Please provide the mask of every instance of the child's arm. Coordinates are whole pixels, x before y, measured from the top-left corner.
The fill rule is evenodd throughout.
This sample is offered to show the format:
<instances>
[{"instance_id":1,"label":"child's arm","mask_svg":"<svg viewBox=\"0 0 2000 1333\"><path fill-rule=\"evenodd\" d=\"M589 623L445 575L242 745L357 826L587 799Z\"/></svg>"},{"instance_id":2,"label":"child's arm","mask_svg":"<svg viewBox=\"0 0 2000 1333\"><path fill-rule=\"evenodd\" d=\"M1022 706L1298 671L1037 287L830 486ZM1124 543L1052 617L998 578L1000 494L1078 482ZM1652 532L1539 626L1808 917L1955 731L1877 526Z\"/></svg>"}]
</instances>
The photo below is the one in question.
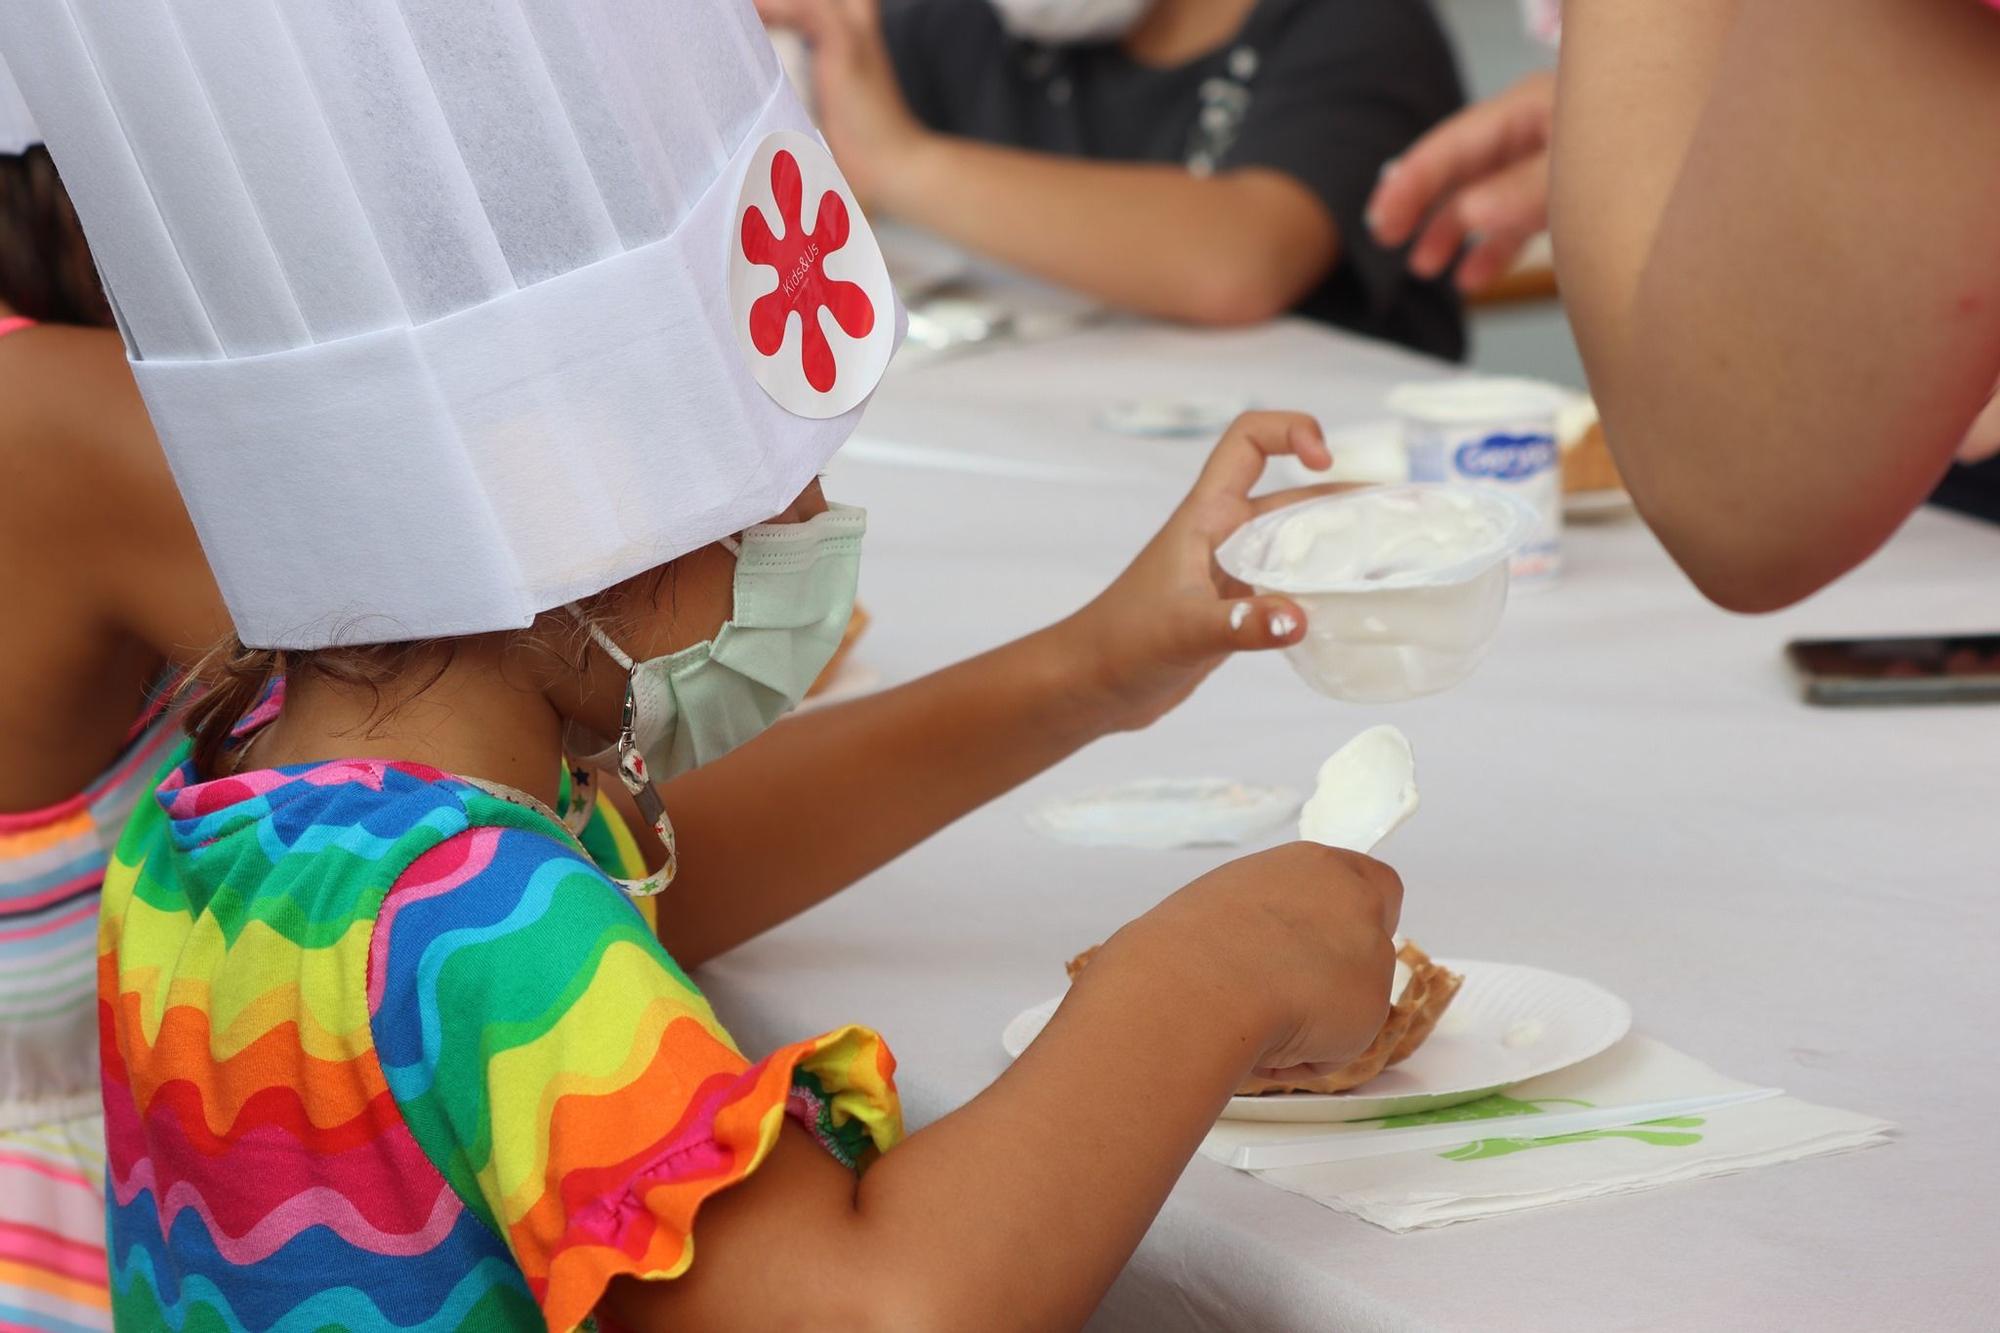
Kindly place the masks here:
<instances>
[{"instance_id":1,"label":"child's arm","mask_svg":"<svg viewBox=\"0 0 2000 1333\"><path fill-rule=\"evenodd\" d=\"M877 0L759 0L765 20L798 28L813 45L821 124L846 175L867 204L941 233L960 245L1128 310L1200 324L1245 324L1269 319L1291 308L1331 271L1339 250L1335 218L1309 188L1284 172L1253 168L1197 178L1181 165L1100 162L990 145L926 130L904 101L881 31Z\"/></svg>"},{"instance_id":2,"label":"child's arm","mask_svg":"<svg viewBox=\"0 0 2000 1333\"><path fill-rule=\"evenodd\" d=\"M1262 412L1245 415L1226 433L1197 484L1160 533L1103 595L1060 624L901 687L787 720L739 751L667 784L662 794L678 835L681 869L659 910L663 943L685 966L695 966L822 900L957 819L1110 731L1143 727L1182 700L1227 654L1294 643L1304 632L1304 616L1288 598L1256 598L1218 572L1213 548L1256 511L1300 498L1294 493L1249 500L1269 455L1294 452L1315 468L1331 461L1315 423L1297 414Z\"/></svg>"},{"instance_id":3,"label":"child's arm","mask_svg":"<svg viewBox=\"0 0 2000 1333\"><path fill-rule=\"evenodd\" d=\"M857 1180L789 1125L773 1155L750 1179L707 1203L696 1222L696 1262L675 1281L616 1283L605 1307L630 1329L747 1330L806 1327L857 1330L1054 1330L1081 1326L1123 1265L1224 1102L1253 1064L1280 1063L1366 1045L1385 1007L1387 934L1400 911L1400 890L1386 870L1362 859L1298 843L1222 868L1114 937L1079 980L1045 1033L987 1092L883 1155Z\"/></svg>"},{"instance_id":4,"label":"child's arm","mask_svg":"<svg viewBox=\"0 0 2000 1333\"><path fill-rule=\"evenodd\" d=\"M7 648L0 660L0 809L29 809L74 795L116 757L162 663L184 666L196 661L230 631L227 614L130 372L116 331L48 324L10 337L0 387L8 418L0 430L0 579L8 585Z\"/></svg>"},{"instance_id":5,"label":"child's arm","mask_svg":"<svg viewBox=\"0 0 2000 1333\"><path fill-rule=\"evenodd\" d=\"M1339 233L1332 215L1304 185L1279 171L1251 167L1199 178L1178 164L1102 162L988 144L954 136L926 135L878 195L885 211L931 229L970 249L1126 310L1199 325L1232 326L1264 322L1287 312L1323 279L1339 258Z\"/></svg>"},{"instance_id":6,"label":"child's arm","mask_svg":"<svg viewBox=\"0 0 2000 1333\"><path fill-rule=\"evenodd\" d=\"M1800 599L1867 557L1926 495L1992 389L2000 352L2000 133L2000 16L1975 0L1827 0L1806 8L1751 0L1572 0L1567 12L1558 111L1554 213L1562 286L1620 468L1649 522L1704 593L1733 610L1769 610Z\"/></svg>"}]
</instances>

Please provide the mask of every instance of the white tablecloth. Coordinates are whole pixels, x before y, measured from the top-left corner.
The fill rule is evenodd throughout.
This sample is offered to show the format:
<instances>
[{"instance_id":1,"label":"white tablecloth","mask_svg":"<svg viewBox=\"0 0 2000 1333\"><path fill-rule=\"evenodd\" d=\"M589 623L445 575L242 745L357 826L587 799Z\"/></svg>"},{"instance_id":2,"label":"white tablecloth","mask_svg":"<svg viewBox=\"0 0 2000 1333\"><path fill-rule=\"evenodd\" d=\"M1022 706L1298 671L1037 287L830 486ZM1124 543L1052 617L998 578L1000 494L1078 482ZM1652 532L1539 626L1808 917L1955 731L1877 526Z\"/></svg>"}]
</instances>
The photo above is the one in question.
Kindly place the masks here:
<instances>
[{"instance_id":1,"label":"white tablecloth","mask_svg":"<svg viewBox=\"0 0 2000 1333\"><path fill-rule=\"evenodd\" d=\"M1363 726L1393 719L1417 747L1425 806L1392 849L1408 887L1407 929L1433 950L1585 974L1629 997L1641 1028L1737 1077L1900 1122L1904 1136L1890 1148L1428 1233L1395 1237L1204 1161L1191 1166L1092 1327L1099 1329L1887 1329L2000 1327L2000 1152L1993 1141L2000 1077L1989 1030L2000 996L1991 957L2000 924L2000 709L1824 711L1799 704L1779 652L1796 635L2000 628L2000 530L1926 511L1868 566L1804 606L1770 619L1733 618L1701 601L1637 522L1570 530L1561 585L1516 601L1488 664L1455 693L1398 707L1343 707L1309 692L1278 657L1236 660L1152 731L1106 741L937 837L836 900L709 966L701 978L745 1045L760 1049L850 1020L879 1026L894 1047L913 1128L974 1096L1004 1066L998 1033L1011 1015L1061 990L1063 960L1225 857L1221 853L1078 850L1030 834L1022 812L1048 795L1141 776L1214 774L1306 785L1323 755ZM1098 590L1159 522L1207 445L1120 438L1091 424L1109 398L1146 393L1227 393L1319 411L1330 426L1371 416L1387 383L1428 369L1412 359L1295 323L1243 334L1193 334L1123 324L894 374L863 427L870 447L835 465L829 491L872 510L862 596L875 618L860 657L892 681L917 675L1065 614ZM928 450L956 456L956 470L922 466Z\"/></svg>"}]
</instances>

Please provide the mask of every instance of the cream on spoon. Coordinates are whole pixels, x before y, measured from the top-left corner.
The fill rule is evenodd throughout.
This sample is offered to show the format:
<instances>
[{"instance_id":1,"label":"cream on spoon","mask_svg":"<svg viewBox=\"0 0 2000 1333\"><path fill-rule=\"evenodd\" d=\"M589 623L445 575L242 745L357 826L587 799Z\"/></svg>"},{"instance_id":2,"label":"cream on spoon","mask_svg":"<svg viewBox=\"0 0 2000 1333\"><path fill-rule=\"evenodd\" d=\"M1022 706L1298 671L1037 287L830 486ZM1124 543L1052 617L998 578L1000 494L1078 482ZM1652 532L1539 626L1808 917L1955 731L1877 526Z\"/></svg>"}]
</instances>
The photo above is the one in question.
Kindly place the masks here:
<instances>
[{"instance_id":1,"label":"cream on spoon","mask_svg":"<svg viewBox=\"0 0 2000 1333\"><path fill-rule=\"evenodd\" d=\"M1299 830L1301 839L1368 855L1415 812L1419 804L1412 750L1405 736L1393 725L1381 725L1362 732L1327 759L1319 771L1316 789L1300 813ZM1411 977L1409 967L1397 960L1390 1002L1399 1000Z\"/></svg>"},{"instance_id":2,"label":"cream on spoon","mask_svg":"<svg viewBox=\"0 0 2000 1333\"><path fill-rule=\"evenodd\" d=\"M1397 727L1384 724L1360 733L1325 761L1319 771L1316 789L1301 811L1299 830L1301 839L1367 854L1399 827L1419 806L1411 746Z\"/></svg>"}]
</instances>

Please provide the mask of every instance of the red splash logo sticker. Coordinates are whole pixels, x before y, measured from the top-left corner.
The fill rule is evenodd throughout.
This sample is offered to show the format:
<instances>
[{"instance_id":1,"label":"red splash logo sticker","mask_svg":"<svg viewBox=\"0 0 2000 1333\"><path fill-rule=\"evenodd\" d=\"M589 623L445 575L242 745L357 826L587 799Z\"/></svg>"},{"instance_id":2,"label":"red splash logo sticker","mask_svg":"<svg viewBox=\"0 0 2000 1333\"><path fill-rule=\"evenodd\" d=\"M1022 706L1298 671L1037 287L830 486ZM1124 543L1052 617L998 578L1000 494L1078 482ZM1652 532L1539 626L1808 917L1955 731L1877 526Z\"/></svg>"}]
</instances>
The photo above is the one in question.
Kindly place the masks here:
<instances>
[{"instance_id":1,"label":"red splash logo sticker","mask_svg":"<svg viewBox=\"0 0 2000 1333\"><path fill-rule=\"evenodd\" d=\"M894 349L893 295L877 243L825 147L806 135L782 131L767 138L749 164L738 211L738 247L732 258L732 294L741 338L758 382L787 410L813 417L835 416L858 404L873 388Z\"/></svg>"},{"instance_id":2,"label":"red splash logo sticker","mask_svg":"<svg viewBox=\"0 0 2000 1333\"><path fill-rule=\"evenodd\" d=\"M874 330L875 306L857 283L830 278L825 271L826 258L849 243L851 218L843 198L832 190L822 193L813 229L802 230L803 179L798 162L790 151L780 151L771 159L770 184L786 234L774 236L763 214L755 208L745 210L742 220L742 251L748 262L777 270L780 286L751 305L748 324L753 345L765 356L775 356L782 347L787 324L793 312L800 314L804 333L800 362L808 384L821 393L831 392L837 382L838 366L817 314L824 307L847 336L859 340Z\"/></svg>"}]
</instances>

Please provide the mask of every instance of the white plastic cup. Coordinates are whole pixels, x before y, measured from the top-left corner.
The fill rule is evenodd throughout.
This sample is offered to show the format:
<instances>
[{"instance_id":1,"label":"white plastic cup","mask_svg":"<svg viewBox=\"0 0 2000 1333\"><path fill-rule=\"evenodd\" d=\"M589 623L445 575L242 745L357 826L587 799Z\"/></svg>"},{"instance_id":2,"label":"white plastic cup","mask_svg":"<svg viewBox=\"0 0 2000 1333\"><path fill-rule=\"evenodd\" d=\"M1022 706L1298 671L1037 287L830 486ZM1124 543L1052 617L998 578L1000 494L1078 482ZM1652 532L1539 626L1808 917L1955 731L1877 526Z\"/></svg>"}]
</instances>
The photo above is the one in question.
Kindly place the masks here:
<instances>
[{"instance_id":1,"label":"white plastic cup","mask_svg":"<svg viewBox=\"0 0 2000 1333\"><path fill-rule=\"evenodd\" d=\"M1216 552L1221 568L1262 595L1281 593L1298 603L1307 615L1306 637L1285 651L1288 662L1310 686L1329 697L1360 703L1397 702L1443 691L1465 679L1479 665L1497 629L1507 599L1510 554L1533 533L1538 517L1520 499L1502 490L1411 484L1366 488L1312 500L1264 515L1239 528ZM1449 492L1455 504L1473 506L1491 535L1450 561L1419 570L1367 571L1351 577L1325 578L1285 566L1277 537L1287 521L1307 508L1410 500L1412 526L1423 523L1424 492Z\"/></svg>"},{"instance_id":2,"label":"white plastic cup","mask_svg":"<svg viewBox=\"0 0 2000 1333\"><path fill-rule=\"evenodd\" d=\"M1510 493L1530 507L1538 517L1535 530L1513 558L1512 579L1525 586L1551 583L1560 569L1562 518L1561 464L1557 422L1569 396L1552 385L1521 379L1467 377L1401 384L1387 396L1387 406L1400 419L1411 481L1492 487Z\"/></svg>"}]
</instances>

